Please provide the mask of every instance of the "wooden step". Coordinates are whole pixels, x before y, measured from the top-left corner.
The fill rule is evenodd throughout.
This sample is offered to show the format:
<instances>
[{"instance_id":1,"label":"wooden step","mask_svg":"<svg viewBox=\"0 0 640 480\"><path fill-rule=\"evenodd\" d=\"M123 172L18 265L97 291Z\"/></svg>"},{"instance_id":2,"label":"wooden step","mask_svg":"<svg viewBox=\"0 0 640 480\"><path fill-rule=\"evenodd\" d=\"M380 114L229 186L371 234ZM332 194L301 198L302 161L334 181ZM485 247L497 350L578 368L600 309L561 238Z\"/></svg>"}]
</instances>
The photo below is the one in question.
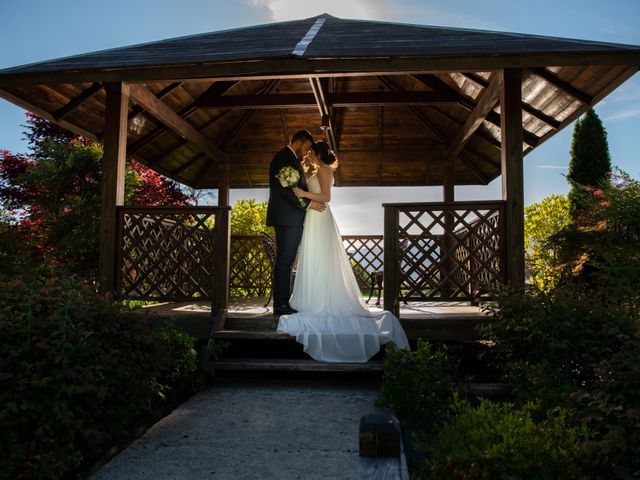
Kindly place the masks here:
<instances>
[{"instance_id":1,"label":"wooden step","mask_svg":"<svg viewBox=\"0 0 640 480\"><path fill-rule=\"evenodd\" d=\"M364 363L330 363L320 362L310 359L280 359L258 358L224 358L213 363L214 370L223 371L266 371L328 372L351 372L355 373L360 372L381 373L383 369L383 362L374 360Z\"/></svg>"},{"instance_id":2,"label":"wooden step","mask_svg":"<svg viewBox=\"0 0 640 480\"><path fill-rule=\"evenodd\" d=\"M235 330L225 329L223 330L219 330L214 333L214 338L222 340L254 340L277 341L295 341L295 337L284 332L280 332L275 330Z\"/></svg>"}]
</instances>

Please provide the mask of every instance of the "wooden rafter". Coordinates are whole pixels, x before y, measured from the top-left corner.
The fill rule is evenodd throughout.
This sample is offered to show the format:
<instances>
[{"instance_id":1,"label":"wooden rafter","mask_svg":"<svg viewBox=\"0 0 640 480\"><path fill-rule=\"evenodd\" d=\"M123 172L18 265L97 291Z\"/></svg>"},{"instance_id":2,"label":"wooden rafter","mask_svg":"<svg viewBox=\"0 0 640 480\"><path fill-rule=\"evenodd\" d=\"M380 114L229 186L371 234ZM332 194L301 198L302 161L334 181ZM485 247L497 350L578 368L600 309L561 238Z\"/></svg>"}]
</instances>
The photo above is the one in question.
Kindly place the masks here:
<instances>
[{"instance_id":1,"label":"wooden rafter","mask_svg":"<svg viewBox=\"0 0 640 480\"><path fill-rule=\"evenodd\" d=\"M190 159L171 171L172 176L173 175L177 175L179 174L193 165L199 161L205 159L207 155L201 154L199 154Z\"/></svg>"},{"instance_id":2,"label":"wooden rafter","mask_svg":"<svg viewBox=\"0 0 640 480\"><path fill-rule=\"evenodd\" d=\"M431 88L446 90L457 93L459 97L458 103L470 111L475 107L475 100L459 91L454 88L438 77L432 74L430 75L420 74L413 77ZM559 128L560 122L536 108L525 102L521 102L523 110L557 130ZM470 73L464 73L462 74L485 89L489 84L486 80L478 75ZM500 128L500 115L493 112L493 114L490 113L487 120Z\"/></svg>"},{"instance_id":3,"label":"wooden rafter","mask_svg":"<svg viewBox=\"0 0 640 480\"><path fill-rule=\"evenodd\" d=\"M130 84L130 95L136 102L144 107L149 114L162 123L178 133L182 137L189 141L200 149L216 162L224 162L224 152L163 102L141 85L139 84Z\"/></svg>"},{"instance_id":4,"label":"wooden rafter","mask_svg":"<svg viewBox=\"0 0 640 480\"><path fill-rule=\"evenodd\" d=\"M381 92L351 92L327 93L326 87L322 87L325 91L321 101L329 108L407 105L407 104L424 105L457 102L457 97L448 93L417 91ZM219 109L225 110L232 109L250 109L307 108L316 106L318 101L315 93L316 89L314 86L314 94L300 93L294 93L267 95L229 95L198 99L197 103L200 108ZM323 83L321 79L312 76L310 80L316 84Z\"/></svg>"},{"instance_id":5,"label":"wooden rafter","mask_svg":"<svg viewBox=\"0 0 640 480\"><path fill-rule=\"evenodd\" d=\"M154 140L167 131L167 127L160 125L148 133L128 146L128 151L135 152L139 150ZM210 92L214 92L219 95L221 95L237 84L237 82L225 81L215 82L205 93ZM180 110L178 114L181 118L186 119L198 110L195 101ZM220 116L216 118L216 121L228 113L229 112L223 112Z\"/></svg>"},{"instance_id":6,"label":"wooden rafter","mask_svg":"<svg viewBox=\"0 0 640 480\"><path fill-rule=\"evenodd\" d=\"M554 86L568 95L585 104L589 105L593 102L593 98L585 93L576 88L568 82L566 82L545 68L531 68L529 71L543 79L550 84Z\"/></svg>"},{"instance_id":7,"label":"wooden rafter","mask_svg":"<svg viewBox=\"0 0 640 480\"><path fill-rule=\"evenodd\" d=\"M159 162L161 162L166 158L170 157L178 150L189 142L183 139L181 140L177 146L173 147L170 151L165 152L159 156L160 158ZM227 115L231 113L231 111L223 111L219 116L208 122L199 128L198 131L203 132L216 123L222 118ZM277 79L276 81L272 81L265 87L263 87L262 91L266 91L267 89L272 88L278 83ZM193 105L193 103L184 109L180 110L182 111L185 110ZM235 131L239 132L237 123ZM236 134L232 132L234 139ZM222 90L223 86L220 86L220 90ZM189 115L185 114L185 118ZM221 147L222 150L226 149Z\"/></svg>"},{"instance_id":8,"label":"wooden rafter","mask_svg":"<svg viewBox=\"0 0 640 480\"><path fill-rule=\"evenodd\" d=\"M57 124L78 135L80 135L94 141L99 141L96 134L69 122L65 120L56 120L51 113L28 102L3 89L0 89L0 97L1 97L26 110L32 112L49 121Z\"/></svg>"},{"instance_id":9,"label":"wooden rafter","mask_svg":"<svg viewBox=\"0 0 640 480\"><path fill-rule=\"evenodd\" d=\"M65 105L57 110L52 114L53 118L57 121L59 121L63 119L73 112L77 108L85 102L90 98L96 93L103 88L102 84L99 82L94 82L91 86L84 90L77 96L70 101Z\"/></svg>"},{"instance_id":10,"label":"wooden rafter","mask_svg":"<svg viewBox=\"0 0 640 480\"><path fill-rule=\"evenodd\" d=\"M181 86L183 84L180 82L174 82L169 85L156 94L155 94L157 98L161 99L167 96L172 92ZM139 114L144 113L144 108L139 105L135 105L131 110L128 115L128 119L130 120Z\"/></svg>"},{"instance_id":11,"label":"wooden rafter","mask_svg":"<svg viewBox=\"0 0 640 480\"><path fill-rule=\"evenodd\" d=\"M244 113L240 121L236 125L230 134L226 136L226 137L221 147L225 152L229 146L237 137L246 125L256 110L254 109ZM267 95L276 88L279 83L279 80L272 80L261 90L261 94Z\"/></svg>"},{"instance_id":12,"label":"wooden rafter","mask_svg":"<svg viewBox=\"0 0 640 480\"><path fill-rule=\"evenodd\" d=\"M499 101L502 82L502 74L496 73L491 76L489 85L481 95L475 107L471 112L458 134L449 147L448 156L451 159L456 158L470 139Z\"/></svg>"},{"instance_id":13,"label":"wooden rafter","mask_svg":"<svg viewBox=\"0 0 640 480\"><path fill-rule=\"evenodd\" d=\"M428 128L431 133L435 134L438 139L445 145L449 145L449 141L447 138L417 107L411 105L407 105L408 109L420 120L422 124ZM392 91L401 91L402 89L389 80L387 77L381 76L376 77L388 88Z\"/></svg>"},{"instance_id":14,"label":"wooden rafter","mask_svg":"<svg viewBox=\"0 0 640 480\"><path fill-rule=\"evenodd\" d=\"M440 131L434 123L430 120L415 106L408 106L409 109L431 133L435 134L436 138L446 147L450 147L450 143L445 134ZM471 172L484 184L488 183L487 177L483 174L464 156L457 157L466 165L470 168ZM393 90L400 88L385 77L378 77L384 85ZM430 175L429 168L426 168L427 172L425 176L425 183L428 182Z\"/></svg>"}]
</instances>

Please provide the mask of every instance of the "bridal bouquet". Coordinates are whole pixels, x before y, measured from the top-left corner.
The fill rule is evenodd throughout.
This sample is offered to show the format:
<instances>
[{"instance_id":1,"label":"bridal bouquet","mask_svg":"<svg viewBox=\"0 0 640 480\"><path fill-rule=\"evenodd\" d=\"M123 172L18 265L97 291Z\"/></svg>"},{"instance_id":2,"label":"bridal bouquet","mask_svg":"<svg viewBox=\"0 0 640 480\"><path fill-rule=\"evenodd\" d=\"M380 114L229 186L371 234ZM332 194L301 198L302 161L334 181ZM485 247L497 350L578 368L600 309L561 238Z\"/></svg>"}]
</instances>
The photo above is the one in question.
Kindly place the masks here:
<instances>
[{"instance_id":1,"label":"bridal bouquet","mask_svg":"<svg viewBox=\"0 0 640 480\"><path fill-rule=\"evenodd\" d=\"M286 188L289 187L293 187L297 185L300 178L299 171L294 168L290 166L285 166L277 173L276 177L282 186ZM303 199L299 198L300 204L304 207L306 205Z\"/></svg>"}]
</instances>

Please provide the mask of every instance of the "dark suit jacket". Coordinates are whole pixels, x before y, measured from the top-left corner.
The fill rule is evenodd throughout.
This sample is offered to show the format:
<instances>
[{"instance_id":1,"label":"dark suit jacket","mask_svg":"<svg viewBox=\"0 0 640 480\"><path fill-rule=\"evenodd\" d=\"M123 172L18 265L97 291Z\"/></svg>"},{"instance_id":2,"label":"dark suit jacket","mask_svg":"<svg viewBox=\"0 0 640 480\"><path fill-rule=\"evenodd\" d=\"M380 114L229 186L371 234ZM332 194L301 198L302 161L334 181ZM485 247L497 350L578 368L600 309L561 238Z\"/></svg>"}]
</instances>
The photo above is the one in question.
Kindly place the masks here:
<instances>
[{"instance_id":1,"label":"dark suit jacket","mask_svg":"<svg viewBox=\"0 0 640 480\"><path fill-rule=\"evenodd\" d=\"M303 206L298 198L293 192L291 187L282 187L276 176L283 167L290 166L299 171L300 175L300 179L297 186L304 190L308 190L302 166L291 149L286 146L276 154L270 163L269 174L269 199L266 222L268 226L283 225L299 225L304 222L306 207L310 202L306 199L302 199L305 205Z\"/></svg>"}]
</instances>

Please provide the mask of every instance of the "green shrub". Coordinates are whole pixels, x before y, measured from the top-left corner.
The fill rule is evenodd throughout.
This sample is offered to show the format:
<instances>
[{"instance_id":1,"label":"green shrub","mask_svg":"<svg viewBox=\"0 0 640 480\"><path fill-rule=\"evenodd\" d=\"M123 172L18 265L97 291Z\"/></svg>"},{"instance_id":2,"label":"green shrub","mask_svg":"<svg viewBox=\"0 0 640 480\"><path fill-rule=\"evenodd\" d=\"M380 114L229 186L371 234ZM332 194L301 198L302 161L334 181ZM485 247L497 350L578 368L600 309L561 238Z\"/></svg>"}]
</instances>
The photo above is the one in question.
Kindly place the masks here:
<instances>
[{"instance_id":1,"label":"green shrub","mask_svg":"<svg viewBox=\"0 0 640 480\"><path fill-rule=\"evenodd\" d=\"M531 275L531 282L543 291L548 291L554 287L559 280L559 272L552 267L557 261L555 248L551 248L548 243L548 239L566 227L570 221L569 206L569 201L566 196L554 194L537 203L532 204L525 209L525 220L524 224L525 234L525 248L528 271Z\"/></svg>"},{"instance_id":2,"label":"green shrub","mask_svg":"<svg viewBox=\"0 0 640 480\"><path fill-rule=\"evenodd\" d=\"M533 404L517 407L510 403L503 404L482 400L476 409L469 404L456 398L452 404L454 417L453 421L443 428L434 444L429 448L430 458L426 460L419 477L426 479L457 479L516 480L533 479L537 480L582 479L587 478L588 449L585 429L577 430L568 426L562 411L546 419L537 420L538 408Z\"/></svg>"},{"instance_id":3,"label":"green shrub","mask_svg":"<svg viewBox=\"0 0 640 480\"><path fill-rule=\"evenodd\" d=\"M633 316L626 310L621 310L594 292L585 292L575 286L566 285L548 294L535 290L500 297L495 305L492 318L483 327L483 334L496 343L492 353L492 360L504 373L507 381L512 385L514 394L518 400L540 402L544 408L551 408L566 401L567 395L579 388L591 385L597 379L592 366L609 358L616 352L627 349L637 339Z\"/></svg>"},{"instance_id":4,"label":"green shrub","mask_svg":"<svg viewBox=\"0 0 640 480\"><path fill-rule=\"evenodd\" d=\"M601 361L595 368L595 381L587 388L583 388L571 395L570 404L574 423L588 427L590 432L595 458L599 473L605 478L640 478L640 345L636 342L633 347L613 354L610 359Z\"/></svg>"},{"instance_id":5,"label":"green shrub","mask_svg":"<svg viewBox=\"0 0 640 480\"><path fill-rule=\"evenodd\" d=\"M110 446L129 437L132 426L142 413L147 412L157 391L155 379L166 358L161 344L150 335L148 325L137 317L118 310L99 299L89 287L72 278L54 277L28 281L18 278L0 280L0 431L0 449L4 457L0 479L49 479L74 476Z\"/></svg>"},{"instance_id":6,"label":"green shrub","mask_svg":"<svg viewBox=\"0 0 640 480\"><path fill-rule=\"evenodd\" d=\"M569 226L550 238L547 246L556 252L556 270L560 272L565 280L581 283L584 287L600 293L609 302L636 313L640 312L640 182L632 178L624 172L618 170L599 186L582 185L582 193L584 197L580 211Z\"/></svg>"},{"instance_id":7,"label":"green shrub","mask_svg":"<svg viewBox=\"0 0 640 480\"><path fill-rule=\"evenodd\" d=\"M380 405L389 407L400 420L414 425L427 434L437 429L444 420L454 393L462 390L457 381L459 359L452 356L446 346L436 347L427 341L419 340L416 349L412 350L387 347L384 366L384 374L381 395Z\"/></svg>"},{"instance_id":8,"label":"green shrub","mask_svg":"<svg viewBox=\"0 0 640 480\"><path fill-rule=\"evenodd\" d=\"M154 336L165 346L169 362L158 374L157 382L162 385L169 385L174 388L183 389L193 389L198 368L198 356L194 346L195 338L188 334L177 330L172 326L166 326L154 333Z\"/></svg>"}]
</instances>

